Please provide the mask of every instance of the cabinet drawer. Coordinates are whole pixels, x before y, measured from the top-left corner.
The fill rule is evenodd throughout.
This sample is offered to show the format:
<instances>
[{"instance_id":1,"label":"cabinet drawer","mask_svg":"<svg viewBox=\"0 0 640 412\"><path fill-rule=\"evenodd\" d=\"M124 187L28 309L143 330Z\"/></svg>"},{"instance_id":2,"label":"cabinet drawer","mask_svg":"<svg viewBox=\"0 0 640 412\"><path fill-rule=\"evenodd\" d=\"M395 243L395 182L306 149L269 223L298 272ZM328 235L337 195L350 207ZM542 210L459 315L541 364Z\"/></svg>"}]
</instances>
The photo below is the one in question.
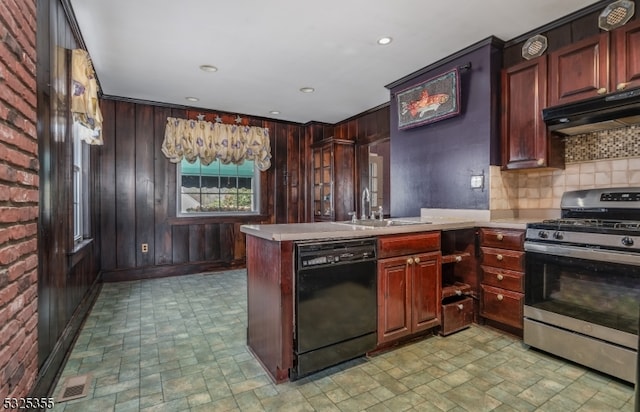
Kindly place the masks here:
<instances>
[{"instance_id":1,"label":"cabinet drawer","mask_svg":"<svg viewBox=\"0 0 640 412\"><path fill-rule=\"evenodd\" d=\"M524 235L525 235L524 231L518 230L499 229L481 228L480 231L480 240L481 246L519 250L523 250Z\"/></svg>"},{"instance_id":2,"label":"cabinet drawer","mask_svg":"<svg viewBox=\"0 0 640 412\"><path fill-rule=\"evenodd\" d=\"M523 328L523 306L524 296L523 294L489 286L482 285L482 302L480 316L517 328Z\"/></svg>"},{"instance_id":3,"label":"cabinet drawer","mask_svg":"<svg viewBox=\"0 0 640 412\"><path fill-rule=\"evenodd\" d=\"M378 257L381 258L414 254L431 251L440 251L440 232L430 232L428 233L422 233L414 235L401 235L383 236L378 238Z\"/></svg>"},{"instance_id":4,"label":"cabinet drawer","mask_svg":"<svg viewBox=\"0 0 640 412\"><path fill-rule=\"evenodd\" d=\"M503 269L481 265L482 273L482 283L499 288L502 288L517 292L524 293L524 277L523 273L510 270Z\"/></svg>"},{"instance_id":5,"label":"cabinet drawer","mask_svg":"<svg viewBox=\"0 0 640 412\"><path fill-rule=\"evenodd\" d=\"M442 326L441 335L447 335L465 328L469 326L473 322L474 304L473 299L469 297L442 304Z\"/></svg>"},{"instance_id":6,"label":"cabinet drawer","mask_svg":"<svg viewBox=\"0 0 640 412\"><path fill-rule=\"evenodd\" d=\"M486 266L491 266L503 269L506 269L518 271L524 271L524 262L525 252L521 251L516 251L504 249L497 249L485 247L481 247L482 255L482 264Z\"/></svg>"}]
</instances>

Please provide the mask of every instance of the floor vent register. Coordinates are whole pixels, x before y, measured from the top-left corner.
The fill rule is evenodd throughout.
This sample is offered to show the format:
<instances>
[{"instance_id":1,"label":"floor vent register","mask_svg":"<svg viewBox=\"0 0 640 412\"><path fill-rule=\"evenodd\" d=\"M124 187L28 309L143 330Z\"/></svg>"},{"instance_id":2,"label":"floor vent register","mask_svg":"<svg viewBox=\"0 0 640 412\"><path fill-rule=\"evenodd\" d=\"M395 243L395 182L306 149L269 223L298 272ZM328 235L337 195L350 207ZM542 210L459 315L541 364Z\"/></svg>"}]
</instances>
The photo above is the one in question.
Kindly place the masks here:
<instances>
[{"instance_id":1,"label":"floor vent register","mask_svg":"<svg viewBox=\"0 0 640 412\"><path fill-rule=\"evenodd\" d=\"M91 381L91 374L86 374L84 375L72 376L66 378L60 391L60 397L56 399L56 402L62 402L80 398L84 397L87 395L90 379Z\"/></svg>"}]
</instances>

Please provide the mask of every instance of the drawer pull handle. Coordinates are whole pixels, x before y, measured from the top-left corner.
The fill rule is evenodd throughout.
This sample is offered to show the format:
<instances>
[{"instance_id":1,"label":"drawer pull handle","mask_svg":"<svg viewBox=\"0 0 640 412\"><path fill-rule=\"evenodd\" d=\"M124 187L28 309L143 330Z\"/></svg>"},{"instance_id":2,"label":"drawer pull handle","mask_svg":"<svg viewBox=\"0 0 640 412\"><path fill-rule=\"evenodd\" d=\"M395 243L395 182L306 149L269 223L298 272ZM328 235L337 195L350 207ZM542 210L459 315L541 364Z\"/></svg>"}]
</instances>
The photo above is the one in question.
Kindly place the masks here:
<instances>
[{"instance_id":1,"label":"drawer pull handle","mask_svg":"<svg viewBox=\"0 0 640 412\"><path fill-rule=\"evenodd\" d=\"M416 264L420 263L420 258L418 257L417 256L414 260L414 261Z\"/></svg>"},{"instance_id":2,"label":"drawer pull handle","mask_svg":"<svg viewBox=\"0 0 640 412\"><path fill-rule=\"evenodd\" d=\"M463 310L464 308L463 304L458 304L457 307L459 310Z\"/></svg>"},{"instance_id":3,"label":"drawer pull handle","mask_svg":"<svg viewBox=\"0 0 640 412\"><path fill-rule=\"evenodd\" d=\"M502 294L498 294L497 297L497 299L498 301L502 301L504 297L503 296Z\"/></svg>"},{"instance_id":4,"label":"drawer pull handle","mask_svg":"<svg viewBox=\"0 0 640 412\"><path fill-rule=\"evenodd\" d=\"M629 84L630 83L621 82L623 83L619 83L616 87L616 90L621 91L625 89Z\"/></svg>"},{"instance_id":5,"label":"drawer pull handle","mask_svg":"<svg viewBox=\"0 0 640 412\"><path fill-rule=\"evenodd\" d=\"M455 257L455 262L461 262L462 260L462 256L459 256L459 255Z\"/></svg>"},{"instance_id":6,"label":"drawer pull handle","mask_svg":"<svg viewBox=\"0 0 640 412\"><path fill-rule=\"evenodd\" d=\"M500 281L502 281L504 278L502 274L498 274L497 276L497 280Z\"/></svg>"},{"instance_id":7,"label":"drawer pull handle","mask_svg":"<svg viewBox=\"0 0 640 412\"><path fill-rule=\"evenodd\" d=\"M503 234L499 233L496 237L498 241L502 241L504 237Z\"/></svg>"},{"instance_id":8,"label":"drawer pull handle","mask_svg":"<svg viewBox=\"0 0 640 412\"><path fill-rule=\"evenodd\" d=\"M498 261L502 261L503 259L503 255L499 254L497 256L496 254L496 258Z\"/></svg>"},{"instance_id":9,"label":"drawer pull handle","mask_svg":"<svg viewBox=\"0 0 640 412\"><path fill-rule=\"evenodd\" d=\"M408 258L407 260L407 264L409 265L413 264L413 258Z\"/></svg>"}]
</instances>

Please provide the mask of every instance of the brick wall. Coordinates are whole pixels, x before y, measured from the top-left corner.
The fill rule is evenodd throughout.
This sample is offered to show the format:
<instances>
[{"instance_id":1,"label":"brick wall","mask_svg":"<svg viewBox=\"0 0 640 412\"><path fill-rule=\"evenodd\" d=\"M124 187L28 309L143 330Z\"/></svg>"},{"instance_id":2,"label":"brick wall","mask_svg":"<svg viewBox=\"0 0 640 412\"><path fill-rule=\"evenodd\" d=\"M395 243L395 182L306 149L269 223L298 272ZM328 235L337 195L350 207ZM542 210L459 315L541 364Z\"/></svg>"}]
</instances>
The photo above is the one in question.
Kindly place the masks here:
<instances>
[{"instance_id":1,"label":"brick wall","mask_svg":"<svg viewBox=\"0 0 640 412\"><path fill-rule=\"evenodd\" d=\"M37 270L38 264L37 243L38 191L38 170L36 124L36 0L2 0L0 4L0 400L9 397L23 397L28 395L36 379L38 368L37 322Z\"/></svg>"}]
</instances>

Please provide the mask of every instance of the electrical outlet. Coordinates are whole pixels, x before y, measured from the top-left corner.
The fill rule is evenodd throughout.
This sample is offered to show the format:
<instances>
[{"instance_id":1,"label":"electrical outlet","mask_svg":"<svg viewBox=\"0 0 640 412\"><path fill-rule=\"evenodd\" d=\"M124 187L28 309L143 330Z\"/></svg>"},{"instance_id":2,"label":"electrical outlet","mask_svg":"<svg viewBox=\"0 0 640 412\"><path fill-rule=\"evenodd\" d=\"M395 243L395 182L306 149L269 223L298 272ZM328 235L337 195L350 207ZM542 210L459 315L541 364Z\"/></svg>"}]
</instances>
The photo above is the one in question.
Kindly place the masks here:
<instances>
[{"instance_id":1,"label":"electrical outlet","mask_svg":"<svg viewBox=\"0 0 640 412\"><path fill-rule=\"evenodd\" d=\"M483 188L484 182L484 176L482 175L472 175L471 178L471 188Z\"/></svg>"},{"instance_id":2,"label":"electrical outlet","mask_svg":"<svg viewBox=\"0 0 640 412\"><path fill-rule=\"evenodd\" d=\"M142 253L147 253L148 251L148 243L142 243L141 245L141 249Z\"/></svg>"}]
</instances>

